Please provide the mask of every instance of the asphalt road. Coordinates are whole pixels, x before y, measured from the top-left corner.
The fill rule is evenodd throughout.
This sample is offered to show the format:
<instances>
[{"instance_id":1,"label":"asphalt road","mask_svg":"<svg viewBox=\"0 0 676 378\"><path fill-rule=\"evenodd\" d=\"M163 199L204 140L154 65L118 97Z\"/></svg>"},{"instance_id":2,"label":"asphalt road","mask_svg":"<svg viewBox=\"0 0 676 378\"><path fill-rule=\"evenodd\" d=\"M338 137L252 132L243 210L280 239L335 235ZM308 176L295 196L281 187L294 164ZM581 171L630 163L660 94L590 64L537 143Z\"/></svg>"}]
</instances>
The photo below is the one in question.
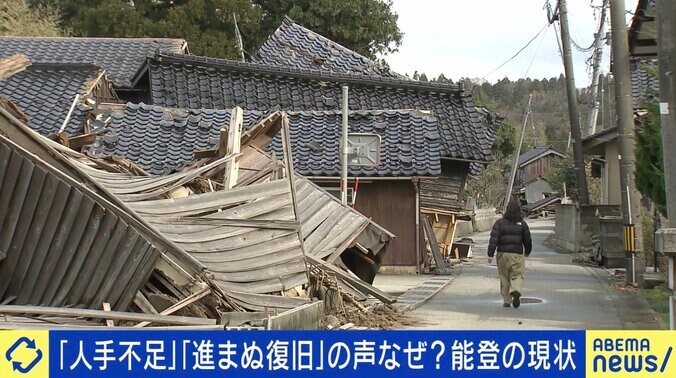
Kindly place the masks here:
<instances>
[{"instance_id":1,"label":"asphalt road","mask_svg":"<svg viewBox=\"0 0 676 378\"><path fill-rule=\"evenodd\" d=\"M637 298L638 294L626 295L619 299L615 290L610 288L603 275L609 275L605 270L586 267L572 262L572 256L555 252L542 244L553 230L554 220L529 220L534 242L534 251L527 260L522 302L520 309L503 308L499 290L499 283L495 261L489 266L485 257L489 233L474 234L473 260L459 268L459 273L452 283L425 304L410 314L421 323L415 328L430 329L595 329L654 328L656 324L642 324L640 320L650 313L646 303ZM639 322L637 327L627 326L627 321L631 321L634 313L633 321ZM535 303L526 303L531 297Z\"/></svg>"}]
</instances>

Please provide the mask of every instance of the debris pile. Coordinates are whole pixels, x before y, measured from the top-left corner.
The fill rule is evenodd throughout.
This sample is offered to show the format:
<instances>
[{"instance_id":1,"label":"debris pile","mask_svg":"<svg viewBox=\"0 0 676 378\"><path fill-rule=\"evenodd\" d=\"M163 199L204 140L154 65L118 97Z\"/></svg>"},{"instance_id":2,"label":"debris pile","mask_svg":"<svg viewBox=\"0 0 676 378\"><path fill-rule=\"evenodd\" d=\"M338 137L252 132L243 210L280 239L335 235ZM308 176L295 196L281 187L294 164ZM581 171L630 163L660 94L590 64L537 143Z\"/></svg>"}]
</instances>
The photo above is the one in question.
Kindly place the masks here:
<instances>
[{"instance_id":1,"label":"debris pile","mask_svg":"<svg viewBox=\"0 0 676 378\"><path fill-rule=\"evenodd\" d=\"M288 146L288 119L283 112L272 112L243 133L226 132L216 148L195 153L201 158L178 172L162 176L150 176L137 165L122 158L99 158L80 153L39 135L24 125L20 111L6 100L0 112L0 210L1 238L0 328L119 327L158 327L225 328L224 315L238 310L277 314L312 302L308 287L310 271L321 272L358 294L361 301L371 294L390 303L396 300L357 278L340 261L341 254L358 243L369 252L381 252L392 235L304 178L293 174ZM263 149L280 130L287 147L281 161L265 153ZM241 108L232 110L230 130L242 130Z\"/></svg>"}]
</instances>

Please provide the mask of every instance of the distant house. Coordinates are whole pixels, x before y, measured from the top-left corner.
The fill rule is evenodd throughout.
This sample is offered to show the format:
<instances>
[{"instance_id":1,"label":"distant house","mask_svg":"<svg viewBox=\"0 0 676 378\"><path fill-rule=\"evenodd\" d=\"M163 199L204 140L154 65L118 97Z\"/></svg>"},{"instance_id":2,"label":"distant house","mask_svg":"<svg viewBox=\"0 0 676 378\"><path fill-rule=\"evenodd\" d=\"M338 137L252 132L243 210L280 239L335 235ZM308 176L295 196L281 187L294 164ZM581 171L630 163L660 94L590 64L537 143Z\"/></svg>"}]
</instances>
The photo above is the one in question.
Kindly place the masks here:
<instances>
[{"instance_id":1,"label":"distant house","mask_svg":"<svg viewBox=\"0 0 676 378\"><path fill-rule=\"evenodd\" d=\"M524 203L535 203L547 197L547 195L553 192L551 186L547 180L547 176L552 172L555 160L565 156L554 149L553 146L543 146L537 147L519 156L517 163L518 165L514 186L514 190Z\"/></svg>"}]
</instances>

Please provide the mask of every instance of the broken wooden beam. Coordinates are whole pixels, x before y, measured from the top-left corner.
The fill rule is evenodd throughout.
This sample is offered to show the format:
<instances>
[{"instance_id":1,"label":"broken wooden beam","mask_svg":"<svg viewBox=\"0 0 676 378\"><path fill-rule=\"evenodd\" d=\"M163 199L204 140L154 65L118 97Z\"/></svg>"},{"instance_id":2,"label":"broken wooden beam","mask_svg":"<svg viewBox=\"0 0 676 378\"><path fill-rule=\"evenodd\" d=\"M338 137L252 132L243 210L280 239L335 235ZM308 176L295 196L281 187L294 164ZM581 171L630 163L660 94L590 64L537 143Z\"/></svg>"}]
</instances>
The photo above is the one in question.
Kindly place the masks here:
<instances>
[{"instance_id":1,"label":"broken wooden beam","mask_svg":"<svg viewBox=\"0 0 676 378\"><path fill-rule=\"evenodd\" d=\"M144 294L139 291L138 291L134 299L134 302L141 311L148 314L158 314L158 312L157 311L145 296Z\"/></svg>"},{"instance_id":2,"label":"broken wooden beam","mask_svg":"<svg viewBox=\"0 0 676 378\"><path fill-rule=\"evenodd\" d=\"M111 307L109 303L105 302L103 304L103 310L107 312L109 312L111 311ZM109 327L114 327L114 321L110 319L106 319L106 326Z\"/></svg>"},{"instance_id":3,"label":"broken wooden beam","mask_svg":"<svg viewBox=\"0 0 676 378\"><path fill-rule=\"evenodd\" d=\"M243 110L236 106L231 113L230 125L228 131L225 151L220 151L223 146L219 145L219 158L221 153L224 152L223 156L240 153L243 122ZM226 162L224 177L224 185L226 189L231 189L237 184L238 178L239 164L237 159L233 159ZM223 137L221 137L221 144L222 142Z\"/></svg>"},{"instance_id":4,"label":"broken wooden beam","mask_svg":"<svg viewBox=\"0 0 676 378\"><path fill-rule=\"evenodd\" d=\"M347 282L363 293L372 295L373 296L384 303L389 304L396 303L397 298L365 282L358 278L352 276L345 271L332 264L317 258L311 255L306 255L307 260L318 268L333 274Z\"/></svg>"},{"instance_id":5,"label":"broken wooden beam","mask_svg":"<svg viewBox=\"0 0 676 378\"><path fill-rule=\"evenodd\" d=\"M55 307L10 305L4 305L0 307L0 313L5 314L22 314L45 315L50 315L70 317L79 317L128 321L136 321L140 322L147 321L155 323L183 325L216 325L216 320L212 319L178 316L147 314L113 311L110 312L101 310L69 308Z\"/></svg>"},{"instance_id":6,"label":"broken wooden beam","mask_svg":"<svg viewBox=\"0 0 676 378\"><path fill-rule=\"evenodd\" d=\"M159 315L170 315L183 308L203 298L212 292L208 287L207 287L189 296L169 307L160 313ZM152 323L151 321L146 321L138 324L133 327L138 328L144 327Z\"/></svg>"},{"instance_id":7,"label":"broken wooden beam","mask_svg":"<svg viewBox=\"0 0 676 378\"><path fill-rule=\"evenodd\" d=\"M447 272L447 268L439 247L439 244L437 240L433 229L428 216L422 213L420 215L423 226L424 233L427 240L428 240L437 269L438 272L443 274Z\"/></svg>"}]
</instances>

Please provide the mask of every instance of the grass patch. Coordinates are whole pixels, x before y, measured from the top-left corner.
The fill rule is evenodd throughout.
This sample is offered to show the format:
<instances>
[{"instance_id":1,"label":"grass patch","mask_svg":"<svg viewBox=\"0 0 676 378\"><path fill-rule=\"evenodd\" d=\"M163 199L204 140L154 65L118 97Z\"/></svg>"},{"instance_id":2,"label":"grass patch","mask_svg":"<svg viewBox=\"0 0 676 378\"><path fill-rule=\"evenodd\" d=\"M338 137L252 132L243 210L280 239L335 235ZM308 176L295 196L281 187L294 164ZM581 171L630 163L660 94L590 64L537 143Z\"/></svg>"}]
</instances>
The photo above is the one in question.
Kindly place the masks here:
<instances>
[{"instance_id":1,"label":"grass patch","mask_svg":"<svg viewBox=\"0 0 676 378\"><path fill-rule=\"evenodd\" d=\"M641 292L648 302L654 311L661 317L665 324L669 324L669 298L672 294L672 291L670 289L663 287L657 287L652 289L642 289Z\"/></svg>"}]
</instances>

